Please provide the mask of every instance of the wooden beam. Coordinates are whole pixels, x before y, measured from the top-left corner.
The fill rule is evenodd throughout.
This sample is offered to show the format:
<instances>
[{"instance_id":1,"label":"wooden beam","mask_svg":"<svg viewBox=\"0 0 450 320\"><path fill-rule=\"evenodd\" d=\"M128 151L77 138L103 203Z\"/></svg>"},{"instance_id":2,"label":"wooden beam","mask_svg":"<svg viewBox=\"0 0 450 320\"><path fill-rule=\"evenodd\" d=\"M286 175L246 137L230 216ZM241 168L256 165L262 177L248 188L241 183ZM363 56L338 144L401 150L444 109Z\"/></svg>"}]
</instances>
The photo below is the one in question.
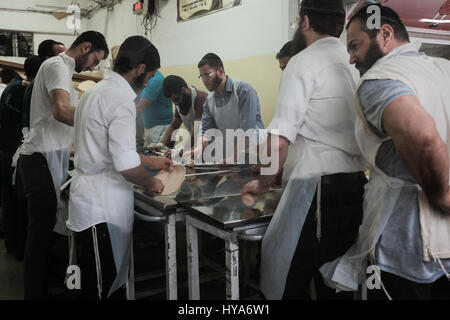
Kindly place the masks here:
<instances>
[{"instance_id":1,"label":"wooden beam","mask_svg":"<svg viewBox=\"0 0 450 320\"><path fill-rule=\"evenodd\" d=\"M91 80L97 82L103 79L103 73L99 72L98 73L94 72L91 73L93 74L86 74L74 73L72 79L73 81L80 82L87 80ZM24 72L24 68L22 63L17 63L4 60L0 60L0 68L6 67L10 67L16 71L22 73Z\"/></svg>"}]
</instances>

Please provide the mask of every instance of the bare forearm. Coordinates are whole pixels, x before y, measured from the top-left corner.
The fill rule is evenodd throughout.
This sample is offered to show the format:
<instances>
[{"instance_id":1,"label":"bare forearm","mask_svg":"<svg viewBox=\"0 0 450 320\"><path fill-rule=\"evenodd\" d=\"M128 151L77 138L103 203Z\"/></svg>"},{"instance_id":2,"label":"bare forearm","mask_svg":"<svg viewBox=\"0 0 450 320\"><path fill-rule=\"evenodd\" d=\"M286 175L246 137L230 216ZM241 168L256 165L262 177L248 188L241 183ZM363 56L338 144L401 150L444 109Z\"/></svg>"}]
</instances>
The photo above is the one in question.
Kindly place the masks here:
<instances>
[{"instance_id":1,"label":"bare forearm","mask_svg":"<svg viewBox=\"0 0 450 320\"><path fill-rule=\"evenodd\" d=\"M73 127L74 125L74 117L76 108L73 106L69 104L70 105L61 105L53 109L54 110L55 110L53 115L56 120L65 124Z\"/></svg>"},{"instance_id":2,"label":"bare forearm","mask_svg":"<svg viewBox=\"0 0 450 320\"><path fill-rule=\"evenodd\" d=\"M279 136L275 136L269 135L267 139L267 155L270 160L269 164L263 165L263 167L269 167L271 166L276 168L276 173L268 175L262 174L260 175L259 179L263 185L269 186L273 184L276 180L277 176L282 169L286 161L289 149L289 142L286 138Z\"/></svg>"},{"instance_id":3,"label":"bare forearm","mask_svg":"<svg viewBox=\"0 0 450 320\"><path fill-rule=\"evenodd\" d=\"M152 182L152 178L143 166L142 164L135 168L123 171L121 173L127 181L128 181L133 184L138 185L144 188L148 188L151 186Z\"/></svg>"},{"instance_id":4,"label":"bare forearm","mask_svg":"<svg viewBox=\"0 0 450 320\"><path fill-rule=\"evenodd\" d=\"M173 132L180 127L180 124L173 120L167 129L161 141L162 144L166 146L171 142Z\"/></svg>"},{"instance_id":5,"label":"bare forearm","mask_svg":"<svg viewBox=\"0 0 450 320\"><path fill-rule=\"evenodd\" d=\"M403 146L398 146L398 152L401 159L405 162L406 166L410 169L411 173L415 179L420 185L431 201L437 200L443 197L447 194L449 187L449 179L448 175L449 169L449 163L448 152L445 145L436 132L435 136L420 142L412 143L404 141Z\"/></svg>"},{"instance_id":6,"label":"bare forearm","mask_svg":"<svg viewBox=\"0 0 450 320\"><path fill-rule=\"evenodd\" d=\"M139 154L141 161L142 165L143 165L147 166L151 168L155 168L156 166L156 162L158 157L151 156L147 156L140 154Z\"/></svg>"}]
</instances>

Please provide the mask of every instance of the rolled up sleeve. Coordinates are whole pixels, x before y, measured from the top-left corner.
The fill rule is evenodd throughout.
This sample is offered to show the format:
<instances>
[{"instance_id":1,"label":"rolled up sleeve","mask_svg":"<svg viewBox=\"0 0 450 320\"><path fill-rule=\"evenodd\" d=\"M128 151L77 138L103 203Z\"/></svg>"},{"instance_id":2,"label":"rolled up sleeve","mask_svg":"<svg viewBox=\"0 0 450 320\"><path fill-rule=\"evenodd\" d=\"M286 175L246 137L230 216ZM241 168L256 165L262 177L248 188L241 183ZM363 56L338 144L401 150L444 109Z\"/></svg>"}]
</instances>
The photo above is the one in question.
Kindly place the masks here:
<instances>
[{"instance_id":1,"label":"rolled up sleeve","mask_svg":"<svg viewBox=\"0 0 450 320\"><path fill-rule=\"evenodd\" d=\"M273 119L267 129L268 133L282 136L287 139L292 143L295 141L300 128L304 122L309 103L313 93L314 87L314 79L312 73L306 65L296 65L292 64L290 68L286 68L282 75L279 90L276 111Z\"/></svg>"},{"instance_id":2,"label":"rolled up sleeve","mask_svg":"<svg viewBox=\"0 0 450 320\"><path fill-rule=\"evenodd\" d=\"M140 166L140 158L136 150L136 143L135 139L136 135L135 118L135 114L130 106L121 106L116 108L109 123L108 132L108 139L109 149L115 169L120 172Z\"/></svg>"}]
</instances>

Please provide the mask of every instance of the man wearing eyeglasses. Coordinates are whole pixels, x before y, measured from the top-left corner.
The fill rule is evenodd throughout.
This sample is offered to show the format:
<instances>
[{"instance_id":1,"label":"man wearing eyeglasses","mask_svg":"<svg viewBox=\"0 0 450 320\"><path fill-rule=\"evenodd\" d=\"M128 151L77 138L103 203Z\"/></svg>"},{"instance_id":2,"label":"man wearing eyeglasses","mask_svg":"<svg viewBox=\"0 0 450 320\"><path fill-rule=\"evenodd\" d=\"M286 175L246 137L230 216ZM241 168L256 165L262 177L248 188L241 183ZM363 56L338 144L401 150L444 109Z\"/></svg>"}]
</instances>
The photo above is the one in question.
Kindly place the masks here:
<instances>
[{"instance_id":1,"label":"man wearing eyeglasses","mask_svg":"<svg viewBox=\"0 0 450 320\"><path fill-rule=\"evenodd\" d=\"M69 162L69 158L74 138L73 130L75 109L77 96L73 88L72 78L74 71L79 72L89 70L93 71L100 61L107 58L109 51L104 36L100 33L93 31L87 31L80 35L66 52L62 53L43 62L36 76L31 100L30 117L30 129L29 136L25 139L19 160L18 165L28 206L29 227L24 259L24 299L45 299L47 295L47 280L51 242L53 237L53 231L65 235L70 234L65 225L67 218L67 206L60 198L60 186L66 181Z\"/></svg>"},{"instance_id":2,"label":"man wearing eyeglasses","mask_svg":"<svg viewBox=\"0 0 450 320\"><path fill-rule=\"evenodd\" d=\"M198 65L200 76L206 88L211 92L208 96L203 108L201 129L196 147L192 152L189 151L184 155L193 153L196 158L200 158L203 150L209 143L206 133L209 129L219 129L225 138L225 129L242 129L246 131L249 129L263 129L264 127L261 117L259 100L256 92L252 86L246 82L228 77L225 73L223 63L219 57L213 53L207 53L201 60Z\"/></svg>"}]
</instances>

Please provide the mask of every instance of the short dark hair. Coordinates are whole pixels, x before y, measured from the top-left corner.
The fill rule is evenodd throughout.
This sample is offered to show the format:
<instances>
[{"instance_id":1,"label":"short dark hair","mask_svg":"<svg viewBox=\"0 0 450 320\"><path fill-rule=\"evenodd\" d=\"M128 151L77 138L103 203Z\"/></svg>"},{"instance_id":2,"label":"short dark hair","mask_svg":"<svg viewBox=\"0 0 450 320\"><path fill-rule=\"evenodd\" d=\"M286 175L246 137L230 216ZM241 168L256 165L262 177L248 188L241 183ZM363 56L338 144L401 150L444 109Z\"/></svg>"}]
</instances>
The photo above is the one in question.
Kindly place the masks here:
<instances>
[{"instance_id":1,"label":"short dark hair","mask_svg":"<svg viewBox=\"0 0 450 320\"><path fill-rule=\"evenodd\" d=\"M356 20L359 20L360 24L360 30L368 34L371 39L375 38L378 33L379 33L379 29L374 29L370 30L367 25L368 19L372 17L374 13L368 13L368 8L371 6L377 6L380 8L381 18L381 25L387 24L392 27L394 31L394 38L400 41L405 41L409 42L409 36L405 26L401 20L398 14L392 9L386 6L383 6L379 4L367 4L359 9L350 19L346 27L347 30L351 23Z\"/></svg>"},{"instance_id":2,"label":"short dark hair","mask_svg":"<svg viewBox=\"0 0 450 320\"><path fill-rule=\"evenodd\" d=\"M51 57L55 56L54 45L64 45L64 44L51 39L48 39L43 41L39 44L38 51L38 55L41 59L43 62L47 57Z\"/></svg>"},{"instance_id":3,"label":"short dark hair","mask_svg":"<svg viewBox=\"0 0 450 320\"><path fill-rule=\"evenodd\" d=\"M173 94L180 94L182 90L182 88L188 88L188 86L184 79L178 76L174 75L169 75L164 79L163 84L163 93L166 98L170 98Z\"/></svg>"},{"instance_id":4,"label":"short dark hair","mask_svg":"<svg viewBox=\"0 0 450 320\"><path fill-rule=\"evenodd\" d=\"M3 83L8 83L12 81L18 74L15 70L9 67L4 67L0 72L0 77Z\"/></svg>"},{"instance_id":5,"label":"short dark hair","mask_svg":"<svg viewBox=\"0 0 450 320\"><path fill-rule=\"evenodd\" d=\"M24 66L25 75L29 78L34 79L42 63L42 58L37 55L33 55L25 59Z\"/></svg>"},{"instance_id":6,"label":"short dark hair","mask_svg":"<svg viewBox=\"0 0 450 320\"><path fill-rule=\"evenodd\" d=\"M219 56L213 53L208 53L202 58L198 64L198 68L200 68L206 65L208 65L212 68L218 70L216 69L222 68L224 71L224 66L222 61Z\"/></svg>"},{"instance_id":7,"label":"short dark hair","mask_svg":"<svg viewBox=\"0 0 450 320\"><path fill-rule=\"evenodd\" d=\"M106 41L105 37L100 33L99 32L90 30L82 33L76 39L72 44L70 48L74 48L84 42L90 42L92 46L91 50L96 51L103 50L105 54L103 59L106 59L108 57L109 51Z\"/></svg>"},{"instance_id":8,"label":"short dark hair","mask_svg":"<svg viewBox=\"0 0 450 320\"><path fill-rule=\"evenodd\" d=\"M277 53L276 58L278 60L279 60L285 57L291 57L291 49L293 40L292 42L292 40L288 42L280 49L281 50Z\"/></svg>"},{"instance_id":9,"label":"short dark hair","mask_svg":"<svg viewBox=\"0 0 450 320\"><path fill-rule=\"evenodd\" d=\"M316 33L335 37L339 37L344 29L346 13L345 12L343 0L302 0L301 6L299 14L301 19L308 15L311 26Z\"/></svg>"},{"instance_id":10,"label":"short dark hair","mask_svg":"<svg viewBox=\"0 0 450 320\"><path fill-rule=\"evenodd\" d=\"M157 70L160 66L160 56L157 49L149 40L142 36L130 36L121 45L114 63L113 71L124 74L135 68L140 64L145 64L146 68L146 72Z\"/></svg>"}]
</instances>

